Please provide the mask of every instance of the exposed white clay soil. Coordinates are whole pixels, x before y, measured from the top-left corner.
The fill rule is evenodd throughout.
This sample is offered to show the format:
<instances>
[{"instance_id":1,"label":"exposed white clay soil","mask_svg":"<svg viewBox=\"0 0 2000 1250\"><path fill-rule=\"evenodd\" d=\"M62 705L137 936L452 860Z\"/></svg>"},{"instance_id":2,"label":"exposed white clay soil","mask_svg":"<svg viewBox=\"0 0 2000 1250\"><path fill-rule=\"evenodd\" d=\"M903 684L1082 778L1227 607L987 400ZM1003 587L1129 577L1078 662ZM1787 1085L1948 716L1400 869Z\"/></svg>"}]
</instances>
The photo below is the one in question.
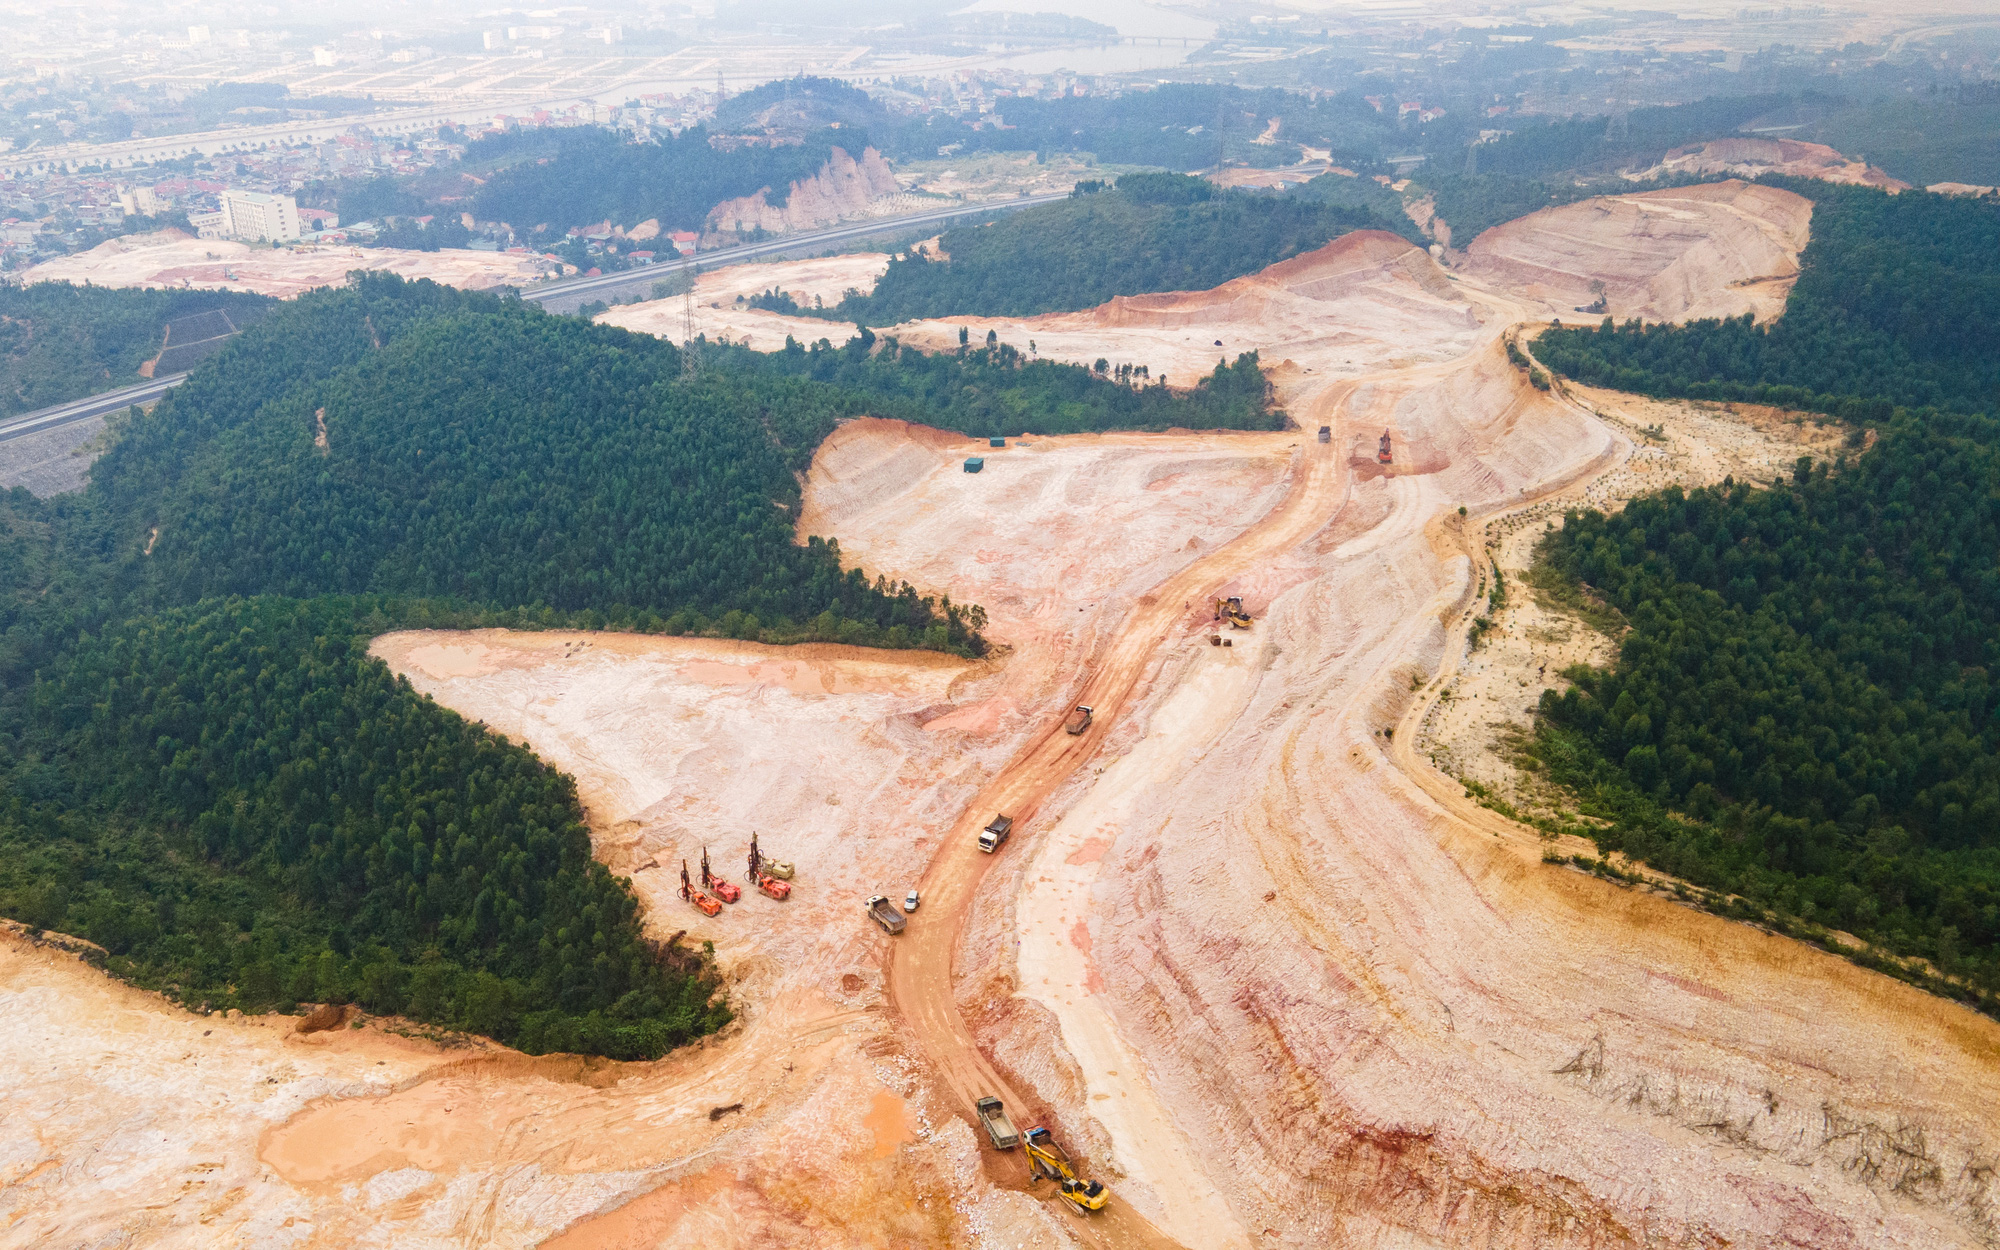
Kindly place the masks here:
<instances>
[{"instance_id":1,"label":"exposed white clay soil","mask_svg":"<svg viewBox=\"0 0 2000 1250\"><path fill-rule=\"evenodd\" d=\"M1212 292L1131 298L1088 313L969 325L1047 354L1148 364L1178 380L1237 350L1261 349L1301 432L1037 438L1003 449L893 421L850 422L818 452L800 533L835 534L852 563L989 610L989 660L574 633L391 634L375 650L421 689L577 775L603 859L634 878L654 931L712 941L740 1017L723 1035L655 1064L601 1065L450 1049L365 1027L299 1038L286 1022L189 1017L14 938L0 953L0 1113L18 1132L0 1146L1 1244L748 1246L1981 1246L1995 1243L1994 1108L2000 1106L2000 1025L1785 939L1542 862L1535 833L1479 807L1428 756L1484 769L1504 712L1538 698L1547 659L1514 637L1554 625L1522 610L1468 658L1465 639L1491 547L1515 571L1551 507L1616 502L1659 483L1768 475L1833 432L1592 392L1538 393L1505 359L1499 336L1603 285L1618 317L1775 312L1808 229L1802 201L1737 185L1551 209L1479 240L1454 276L1392 236L1357 236ZM1019 1124L1046 1123L1114 1197L1107 1212L1080 1219L975 1137L968 1104L982 1092L1005 1097ZM800 874L788 904L752 896L709 921L672 895L702 845L736 878L750 829ZM894 940L865 921L861 899L922 884L926 902ZM981 855L970 835L998 810L1020 822L999 855ZM1206 603L1239 594L1256 621L1246 632L1216 627ZM1096 708L1089 731L1067 736L1059 719L1077 701ZM903 330L955 344L958 321Z\"/></svg>"}]
</instances>

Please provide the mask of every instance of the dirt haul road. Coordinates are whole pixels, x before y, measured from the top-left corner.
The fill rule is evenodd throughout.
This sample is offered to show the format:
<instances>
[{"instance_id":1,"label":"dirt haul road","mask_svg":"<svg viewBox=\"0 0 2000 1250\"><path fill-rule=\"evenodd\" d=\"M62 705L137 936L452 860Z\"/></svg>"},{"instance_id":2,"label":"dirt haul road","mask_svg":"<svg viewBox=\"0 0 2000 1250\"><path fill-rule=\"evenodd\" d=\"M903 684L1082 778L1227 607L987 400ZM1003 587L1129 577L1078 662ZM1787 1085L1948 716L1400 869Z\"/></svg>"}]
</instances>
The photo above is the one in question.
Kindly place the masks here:
<instances>
[{"instance_id":1,"label":"dirt haul road","mask_svg":"<svg viewBox=\"0 0 2000 1250\"><path fill-rule=\"evenodd\" d=\"M1097 753L1116 711L1124 707L1159 646L1174 632L1210 618L1209 595L1241 569L1288 548L1324 522L1338 504L1346 483L1331 446L1302 441L1290 492L1276 511L1240 538L1176 574L1144 598L1099 660L1076 701L1108 712L1078 736L1067 733L1060 718L1050 722L1038 740L980 792L952 829L921 883L930 907L944 911L945 921L930 918L889 950L888 993L941 1081L968 1110L977 1098L991 1093L1017 1109L1031 1106L982 1054L961 1017L953 991L952 966L978 886L993 858L976 847L977 831L995 814L1006 813L1022 824L1032 819L1048 796ZM1129 1208L1120 1207L1101 1220L1106 1245L1172 1244Z\"/></svg>"},{"instance_id":2,"label":"dirt haul road","mask_svg":"<svg viewBox=\"0 0 2000 1250\"><path fill-rule=\"evenodd\" d=\"M890 988L934 1065L963 1099L980 1083L1005 1090L1002 1056L1025 1067L1053 1031L1085 1071L1052 1073L1072 1139L1093 1140L1094 1099L1144 1093L1185 1147L1120 1137L1107 1119L1109 1156L1151 1177L1150 1194L1119 1190L1187 1244L1730 1244L1982 1245L1990 1235L1987 1114L2000 1091L2000 1034L1987 1022L1814 951L1539 864L1535 839L1507 839L1408 748L1410 695L1463 644L1466 609L1479 584L1451 506L1498 518L1621 462L1632 447L1577 408L1532 391L1489 339L1460 362L1388 374L1292 403L1335 428L1334 452L1371 450L1377 428L1395 431L1400 461L1386 472L1350 453L1345 515L1282 507L1229 550L1284 566L1260 612L1263 676L1211 683L1220 696L1178 712L1221 719L1231 731L1145 758L1176 726L1147 727L1100 779L1063 784L1088 751L1053 731L1002 774L955 829L933 874L937 899L968 918L892 953ZM1156 609L1138 612L1097 663L1083 702L1097 700L1104 739L1201 685L1212 650L1198 646L1127 710L1135 654L1154 655L1170 633ZM1052 925L1034 914L1037 885L1058 863L1033 849L1039 836L1102 869ZM1064 824L1127 767L1143 769L1156 792L1132 799L1089 839L1063 841ZM1009 803L1038 814L1007 852L1027 861L1008 874L969 847L971 830ZM1029 980L1036 931L1073 934L1059 958L1085 968L1083 1005ZM1089 1070L1094 1019L1142 1061L1139 1074ZM1160 602L1252 568L1221 556L1166 583ZM1219 1230L1179 1195L1206 1189L1222 1195L1237 1228ZM1889 1139L1922 1123L1918 1162L1888 1163ZM1497 322L1533 309L1533 290L1484 300ZM1036 999L1048 1014L994 1005ZM1306 475L1299 500L1326 489Z\"/></svg>"}]
</instances>

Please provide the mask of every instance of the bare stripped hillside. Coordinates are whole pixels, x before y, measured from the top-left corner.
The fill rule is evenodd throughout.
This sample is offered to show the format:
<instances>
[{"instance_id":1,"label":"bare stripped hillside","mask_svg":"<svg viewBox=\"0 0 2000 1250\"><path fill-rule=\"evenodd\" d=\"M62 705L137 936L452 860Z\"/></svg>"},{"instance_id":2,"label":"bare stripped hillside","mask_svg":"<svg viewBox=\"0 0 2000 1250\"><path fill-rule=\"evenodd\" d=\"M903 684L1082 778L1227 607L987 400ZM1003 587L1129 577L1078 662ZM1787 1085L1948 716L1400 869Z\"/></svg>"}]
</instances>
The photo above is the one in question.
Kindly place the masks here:
<instances>
[{"instance_id":1,"label":"bare stripped hillside","mask_svg":"<svg viewBox=\"0 0 2000 1250\"><path fill-rule=\"evenodd\" d=\"M742 1016L726 1034L655 1064L581 1064L443 1047L366 1028L300 1037L287 1020L200 1022L18 941L0 959L0 1106L17 1133L0 1157L15 1242L624 1246L1977 1247L1996 1243L2000 1025L1799 944L1544 862L1534 833L1477 806L1418 749L1440 690L1459 666L1492 535L1637 472L1632 438L1510 367L1499 338L1600 276L1617 316L1764 309L1806 236L1803 200L1737 183L1570 206L1489 232L1456 277L1401 240L1359 235L1214 291L1135 297L1080 314L968 325L1049 354L1205 370L1219 350L1263 350L1298 432L1037 437L1002 448L897 421L851 421L818 448L800 534L836 534L851 562L988 608L997 653L986 661L583 633L391 634L376 651L422 690L576 773L603 859L632 876L655 934L712 941ZM987 1093L1053 1133L1112 1194L1109 1210L1079 1218L975 1133L969 1104ZM707 918L676 896L682 858L737 877L750 831L799 870L788 902L753 895ZM861 901L920 886L924 902L894 939L869 924ZM1706 465L1736 454L1689 421L1677 453ZM1017 820L1011 843L983 855L971 834L998 811ZM1208 605L1239 595L1255 622L1232 631ZM903 328L955 344L957 321ZM1095 719L1071 736L1062 715L1082 702ZM1506 688L1526 708L1540 681Z\"/></svg>"},{"instance_id":2,"label":"bare stripped hillside","mask_svg":"<svg viewBox=\"0 0 2000 1250\"><path fill-rule=\"evenodd\" d=\"M1566 319L1603 296L1609 316L1664 321L1752 314L1762 321L1779 316L1798 272L1797 257L1807 241L1812 204L1789 191L1733 181L1591 199L1541 211L1482 233L1468 245L1463 274L1527 297Z\"/></svg>"},{"instance_id":3,"label":"bare stripped hillside","mask_svg":"<svg viewBox=\"0 0 2000 1250\"><path fill-rule=\"evenodd\" d=\"M1395 364L1447 358L1465 351L1480 326L1480 314L1426 253L1398 236L1379 231L1356 231L1309 252L1204 292L1171 292L1121 297L1092 310L1017 318L949 318L906 323L886 332L933 351L954 347L961 326L981 340L991 330L1003 342L1050 357L1088 364L1100 357L1149 366L1153 374L1188 384L1212 369L1219 357L1257 349L1269 367L1289 360L1315 377L1349 376Z\"/></svg>"},{"instance_id":4,"label":"bare stripped hillside","mask_svg":"<svg viewBox=\"0 0 2000 1250\"><path fill-rule=\"evenodd\" d=\"M24 275L27 282L56 281L116 287L177 288L245 290L285 299L322 286L340 285L354 269L381 270L467 289L528 285L562 267L539 256L460 249L427 252L333 244L280 249L229 240L197 239L172 229L151 234L119 237L82 253L38 264Z\"/></svg>"},{"instance_id":5,"label":"bare stripped hillside","mask_svg":"<svg viewBox=\"0 0 2000 1250\"><path fill-rule=\"evenodd\" d=\"M1667 153L1659 165L1642 176L1669 173L1732 173L1753 176L1764 173L1779 173L1840 183L1876 186L1894 191L1907 190L1910 185L1863 161L1848 158L1827 145L1784 139L1732 137L1681 147Z\"/></svg>"}]
</instances>

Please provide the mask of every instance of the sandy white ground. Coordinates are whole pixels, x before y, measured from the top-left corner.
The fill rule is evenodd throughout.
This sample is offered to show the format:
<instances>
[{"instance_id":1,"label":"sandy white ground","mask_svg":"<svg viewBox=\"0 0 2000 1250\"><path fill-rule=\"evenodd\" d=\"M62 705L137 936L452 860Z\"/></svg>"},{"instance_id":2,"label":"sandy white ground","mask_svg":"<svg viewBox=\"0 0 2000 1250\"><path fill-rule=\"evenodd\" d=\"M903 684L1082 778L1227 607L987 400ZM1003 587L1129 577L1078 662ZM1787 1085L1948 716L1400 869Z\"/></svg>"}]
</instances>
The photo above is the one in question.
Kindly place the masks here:
<instances>
[{"instance_id":1,"label":"sandy white ground","mask_svg":"<svg viewBox=\"0 0 2000 1250\"><path fill-rule=\"evenodd\" d=\"M117 237L87 251L36 265L23 276L26 282L57 281L111 287L178 288L243 290L287 299L317 287L343 284L350 270L379 270L469 289L483 289L505 285L528 286L557 267L540 256L458 249L428 252L335 245L301 246L280 248L234 241L198 239L172 229L149 234Z\"/></svg>"},{"instance_id":2,"label":"sandy white ground","mask_svg":"<svg viewBox=\"0 0 2000 1250\"><path fill-rule=\"evenodd\" d=\"M838 303L849 288L868 292L886 269L890 258L882 253L852 253L808 260L738 265L699 273L694 289L693 332L713 340L724 339L764 351L778 350L789 335L806 344L827 336L838 345L855 334L852 324L807 317L795 317L750 307L737 301L769 291L787 292L801 305L811 306L816 298L829 305ZM684 337L686 299L671 297L612 308L595 318L601 322L647 333L679 343Z\"/></svg>"},{"instance_id":3,"label":"sandy white ground","mask_svg":"<svg viewBox=\"0 0 2000 1250\"><path fill-rule=\"evenodd\" d=\"M1969 1246L1991 1243L2000 1026L1789 941L1541 863L1535 838L1469 802L1416 751L1437 674L1459 667L1489 524L1635 470L1633 434L1527 384L1499 348L1508 325L1544 319L1591 254L1654 315L1702 315L1784 269L1804 232L1794 203L1740 196L1704 207L1607 205L1598 235L1536 222L1479 274L1452 281L1416 249L1363 239L1228 289L1074 314L1072 350L1142 363L1178 324L1289 358L1280 397L1310 433L1036 438L961 472L971 441L893 422L850 422L815 457L801 533L833 533L860 566L986 605L1005 653L986 663L607 635L395 635L377 649L418 686L577 771L605 859L635 872L654 928L713 937L743 1019L722 1037L653 1065L555 1066L486 1055L472 1064L365 1029L343 1037L367 1062L206 1027L40 953L0 962L0 1100L38 1127L0 1170L14 1239L178 1243L318 1237L322 1244L676 1245ZM979 1151L962 1106L970 1083L990 1082L1115 1188L1113 1210L1086 1223L1051 1207L1011 1157ZM802 869L791 905L748 899L709 923L667 895L657 863L710 844L733 874L747 826ZM860 917L859 898L922 874L931 898L895 947ZM980 856L963 837L1000 795L1021 796L1022 828L1001 856ZM1232 648L1208 647L1207 594L1241 593L1258 621ZM177 1097L150 1101L97 1090L100 1066L142 1071ZM213 1161L243 1193L207 1225L191 1194ZM1098 726L1076 740L1054 726L1070 702L1103 689ZM1704 465L1735 455L1693 421L1674 433ZM297 1073L263 1092L270 1056L294 1053ZM1387 427L1395 463L1373 459Z\"/></svg>"}]
</instances>

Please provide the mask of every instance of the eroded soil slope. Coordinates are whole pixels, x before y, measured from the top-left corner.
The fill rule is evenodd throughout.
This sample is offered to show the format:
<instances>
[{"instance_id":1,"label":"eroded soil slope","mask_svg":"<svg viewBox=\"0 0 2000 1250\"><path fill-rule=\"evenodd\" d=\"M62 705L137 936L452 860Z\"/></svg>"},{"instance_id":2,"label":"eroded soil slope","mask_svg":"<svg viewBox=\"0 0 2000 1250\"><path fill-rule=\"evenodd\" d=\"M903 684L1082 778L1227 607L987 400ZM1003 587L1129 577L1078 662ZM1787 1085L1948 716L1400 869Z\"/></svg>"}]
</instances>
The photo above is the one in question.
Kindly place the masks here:
<instances>
[{"instance_id":1,"label":"eroded soil slope","mask_svg":"<svg viewBox=\"0 0 2000 1250\"><path fill-rule=\"evenodd\" d=\"M1663 1244L1980 1245L1991 1237L1990 1110L2000 1098L1999 1028L1958 1008L1783 940L1539 864L1539 845L1447 807L1408 770L1435 777L1387 734L1408 741L1410 696L1456 647L1473 580L1453 502L1478 515L1584 479L1623 458L1626 444L1578 412L1509 388L1496 352L1454 375L1384 387L1322 410L1342 427L1397 414L1448 449L1436 473L1360 482L1326 526L1265 568L1297 579L1262 612L1247 667L1199 645L1166 663L1115 764L1089 779L1016 878L993 877L965 953L961 1002L994 1052L1034 1075L1048 1016L1001 1008L1008 993L1047 1008L1081 1071L1063 1111L1072 1138L1101 1144L1100 1165L1130 1178L1119 1190L1187 1244L1220 1244L1210 1193L1233 1211L1240 1245L1598 1245L1636 1243L1635 1226ZM1014 961L999 940L1011 930L1022 940Z\"/></svg>"},{"instance_id":2,"label":"eroded soil slope","mask_svg":"<svg viewBox=\"0 0 2000 1250\"><path fill-rule=\"evenodd\" d=\"M1470 345L1481 321L1475 308L1423 250L1388 232L1359 230L1315 250L1204 292L1172 292L1121 297L1089 311L1022 318L963 317L912 322L885 331L930 351L955 348L961 326L978 342L994 331L1000 341L1040 355L1089 365L1099 358L1148 366L1152 374L1184 387L1242 351L1258 350L1268 368L1291 362L1317 380L1456 356Z\"/></svg>"}]
</instances>

